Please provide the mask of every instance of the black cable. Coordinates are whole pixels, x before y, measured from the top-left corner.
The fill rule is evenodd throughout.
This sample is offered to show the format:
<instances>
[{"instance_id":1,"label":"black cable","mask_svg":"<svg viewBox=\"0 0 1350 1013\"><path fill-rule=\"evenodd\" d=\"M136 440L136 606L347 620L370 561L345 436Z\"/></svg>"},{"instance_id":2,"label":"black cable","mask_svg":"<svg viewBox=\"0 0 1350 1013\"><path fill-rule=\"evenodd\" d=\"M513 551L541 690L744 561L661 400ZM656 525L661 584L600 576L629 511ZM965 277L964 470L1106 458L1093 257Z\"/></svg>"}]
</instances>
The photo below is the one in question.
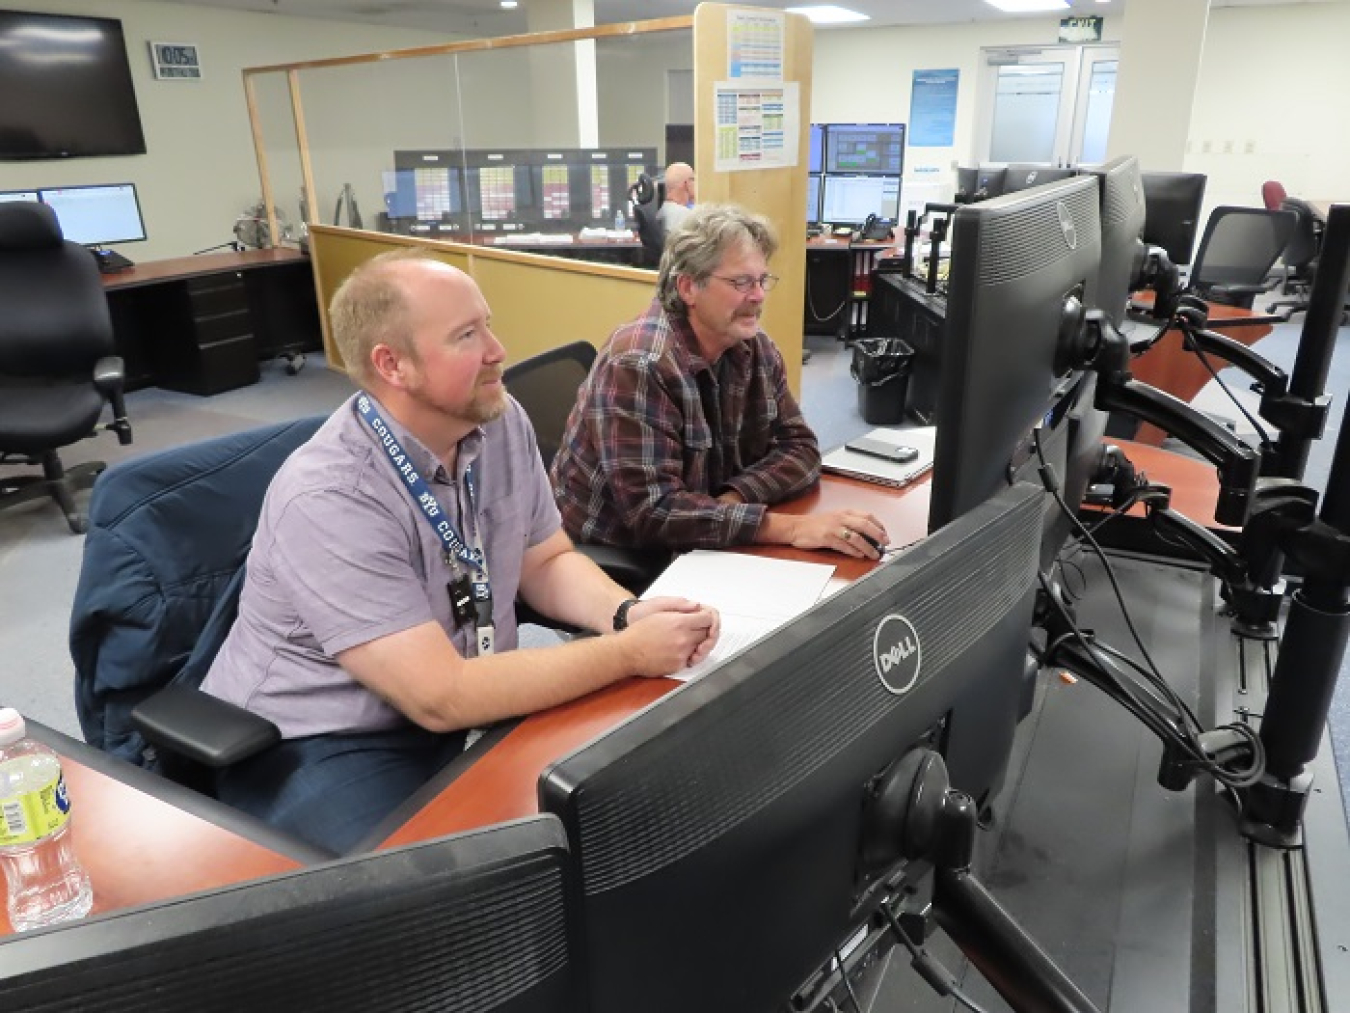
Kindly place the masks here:
<instances>
[{"instance_id":1,"label":"black cable","mask_svg":"<svg viewBox=\"0 0 1350 1013\"><path fill-rule=\"evenodd\" d=\"M951 973L922 947L913 942L900 924L888 903L883 902L880 907L893 932L908 950L911 956L911 962L917 973L941 996L949 995L972 1013L987 1013L964 993Z\"/></svg>"},{"instance_id":2,"label":"black cable","mask_svg":"<svg viewBox=\"0 0 1350 1013\"><path fill-rule=\"evenodd\" d=\"M847 971L844 964L844 960L840 950L837 947L834 952L839 971L846 991L856 1013L863 1013L861 1006L849 980Z\"/></svg>"},{"instance_id":3,"label":"black cable","mask_svg":"<svg viewBox=\"0 0 1350 1013\"><path fill-rule=\"evenodd\" d=\"M1114 649L1090 642L1050 586L1045 574L1038 575L1042 586L1080 645L1102 668L1103 677L1110 680L1110 688L1100 686L1164 741L1173 743L1192 760L1197 769L1203 770L1221 784L1230 788L1248 787L1264 773L1264 751L1257 736L1248 726L1239 723L1220 727L1235 730L1249 743L1253 758L1245 768L1231 771L1205 752L1199 737L1204 730L1196 715L1165 680L1138 632L1111 564L1098 542L1067 505L1059 491L1053 472L1045 458L1039 425L1033 432L1033 442L1040 465L1043 483L1061 510L1091 548L1103 566L1127 626L1146 664L1146 668ZM1115 667L1101 647L1130 666L1156 694L1150 693L1151 703L1146 703L1133 694L1128 683L1115 678L1110 671ZM1154 708L1164 703L1174 711L1173 717L1158 713ZM1048 657L1062 638L1045 649Z\"/></svg>"},{"instance_id":4,"label":"black cable","mask_svg":"<svg viewBox=\"0 0 1350 1013\"><path fill-rule=\"evenodd\" d=\"M1203 350L1193 344L1191 351L1195 354L1214 380L1233 403L1258 435L1263 447L1272 445L1270 436L1257 420L1237 398L1232 391L1222 379L1211 363Z\"/></svg>"}]
</instances>

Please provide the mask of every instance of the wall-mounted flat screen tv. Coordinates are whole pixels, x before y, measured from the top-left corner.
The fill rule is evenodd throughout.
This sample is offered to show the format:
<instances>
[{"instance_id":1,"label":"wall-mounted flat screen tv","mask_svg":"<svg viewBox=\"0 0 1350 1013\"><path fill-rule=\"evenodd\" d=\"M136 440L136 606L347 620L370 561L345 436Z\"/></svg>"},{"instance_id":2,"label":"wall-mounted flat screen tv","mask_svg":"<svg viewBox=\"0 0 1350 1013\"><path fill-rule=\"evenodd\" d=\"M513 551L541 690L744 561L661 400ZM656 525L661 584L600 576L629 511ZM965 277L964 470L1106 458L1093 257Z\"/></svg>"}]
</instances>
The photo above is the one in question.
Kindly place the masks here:
<instances>
[{"instance_id":1,"label":"wall-mounted flat screen tv","mask_svg":"<svg viewBox=\"0 0 1350 1013\"><path fill-rule=\"evenodd\" d=\"M146 146L120 20L0 10L0 160L45 159L92 156L145 154Z\"/></svg>"}]
</instances>

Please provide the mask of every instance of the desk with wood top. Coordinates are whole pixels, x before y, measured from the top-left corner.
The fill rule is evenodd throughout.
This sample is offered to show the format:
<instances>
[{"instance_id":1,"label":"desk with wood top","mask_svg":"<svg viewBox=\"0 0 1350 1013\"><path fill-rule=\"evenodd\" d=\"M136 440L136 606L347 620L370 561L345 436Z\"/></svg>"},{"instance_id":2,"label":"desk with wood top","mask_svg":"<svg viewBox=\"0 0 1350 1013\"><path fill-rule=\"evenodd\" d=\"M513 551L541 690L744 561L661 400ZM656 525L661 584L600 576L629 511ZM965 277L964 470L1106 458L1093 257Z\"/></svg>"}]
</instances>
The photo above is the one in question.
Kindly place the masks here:
<instances>
[{"instance_id":1,"label":"desk with wood top","mask_svg":"<svg viewBox=\"0 0 1350 1013\"><path fill-rule=\"evenodd\" d=\"M39 734L63 755L74 815L76 851L93 878L97 913L286 871L322 856L244 817L233 821L227 808L56 733ZM538 812L537 783L543 768L678 687L675 680L631 678L557 708L525 718L471 765L444 773L416 797L424 801L378 845L382 848L433 838ZM796 515L850 508L869 511L883 521L894 545L905 545L926 533L930 486L926 478L900 491L839 476L825 475L815 490L774 510ZM1211 519L1218 486L1209 464L1117 440L1142 469L1174 486L1174 507L1202 522ZM828 553L764 546L744 552L835 564L837 577L855 580L877 564ZM0 936L11 930L0 911Z\"/></svg>"},{"instance_id":2,"label":"desk with wood top","mask_svg":"<svg viewBox=\"0 0 1350 1013\"><path fill-rule=\"evenodd\" d=\"M308 256L295 249L278 248L209 254L136 264L130 269L102 276L113 322L117 353L124 359L128 390L152 385L206 396L250 384L259 380L258 361L286 350L309 351L321 348L319 316L315 286Z\"/></svg>"}]
</instances>

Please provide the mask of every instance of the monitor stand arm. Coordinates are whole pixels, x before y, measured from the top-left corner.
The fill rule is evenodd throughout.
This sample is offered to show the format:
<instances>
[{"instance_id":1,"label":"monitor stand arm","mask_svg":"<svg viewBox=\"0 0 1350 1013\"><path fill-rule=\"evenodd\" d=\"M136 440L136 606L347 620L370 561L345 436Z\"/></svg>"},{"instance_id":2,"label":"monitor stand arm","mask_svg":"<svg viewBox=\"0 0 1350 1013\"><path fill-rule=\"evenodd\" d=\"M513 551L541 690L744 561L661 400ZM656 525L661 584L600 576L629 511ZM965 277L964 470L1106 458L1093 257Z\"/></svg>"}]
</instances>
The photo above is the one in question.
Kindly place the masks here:
<instances>
[{"instance_id":1,"label":"monitor stand arm","mask_svg":"<svg viewBox=\"0 0 1350 1013\"><path fill-rule=\"evenodd\" d=\"M971 873L977 821L977 804L968 794L951 788L942 756L933 750L917 748L904 755L882 775L869 800L866 834L874 859L900 858L931 863L936 871L932 911L935 919L1016 1013L1098 1013L1095 1006ZM912 953L917 942L886 907L885 914ZM924 972L916 957L916 968Z\"/></svg>"},{"instance_id":2,"label":"monitor stand arm","mask_svg":"<svg viewBox=\"0 0 1350 1013\"><path fill-rule=\"evenodd\" d=\"M1275 846L1297 846L1301 840L1301 820L1312 785L1307 766L1319 752L1333 693L1350 636L1350 419L1344 416L1320 509L1316 519L1304 514L1305 523L1278 532L1278 545L1303 574L1302 586L1292 596L1259 732L1267 756L1265 776L1245 793L1242 831L1253 839Z\"/></svg>"}]
</instances>

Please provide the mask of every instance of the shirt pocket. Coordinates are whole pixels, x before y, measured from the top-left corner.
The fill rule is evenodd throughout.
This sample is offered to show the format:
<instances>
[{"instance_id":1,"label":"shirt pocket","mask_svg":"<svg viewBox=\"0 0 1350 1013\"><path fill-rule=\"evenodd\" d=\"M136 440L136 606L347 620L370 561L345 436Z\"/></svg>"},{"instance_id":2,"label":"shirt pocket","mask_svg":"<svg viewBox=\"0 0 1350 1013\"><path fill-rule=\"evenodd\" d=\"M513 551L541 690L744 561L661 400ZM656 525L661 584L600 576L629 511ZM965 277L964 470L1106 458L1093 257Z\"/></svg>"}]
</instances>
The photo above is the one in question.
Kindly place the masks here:
<instances>
[{"instance_id":1,"label":"shirt pocket","mask_svg":"<svg viewBox=\"0 0 1350 1013\"><path fill-rule=\"evenodd\" d=\"M742 468L750 466L767 455L779 417L779 405L774 398L753 399L747 404L745 415L740 421L737 442L741 458L738 464Z\"/></svg>"},{"instance_id":2,"label":"shirt pocket","mask_svg":"<svg viewBox=\"0 0 1350 1013\"><path fill-rule=\"evenodd\" d=\"M706 420L700 416L696 418L686 418L681 429L682 439L682 451L684 462L684 479L695 488L699 488L708 471L708 458L714 446L713 434Z\"/></svg>"}]
</instances>

